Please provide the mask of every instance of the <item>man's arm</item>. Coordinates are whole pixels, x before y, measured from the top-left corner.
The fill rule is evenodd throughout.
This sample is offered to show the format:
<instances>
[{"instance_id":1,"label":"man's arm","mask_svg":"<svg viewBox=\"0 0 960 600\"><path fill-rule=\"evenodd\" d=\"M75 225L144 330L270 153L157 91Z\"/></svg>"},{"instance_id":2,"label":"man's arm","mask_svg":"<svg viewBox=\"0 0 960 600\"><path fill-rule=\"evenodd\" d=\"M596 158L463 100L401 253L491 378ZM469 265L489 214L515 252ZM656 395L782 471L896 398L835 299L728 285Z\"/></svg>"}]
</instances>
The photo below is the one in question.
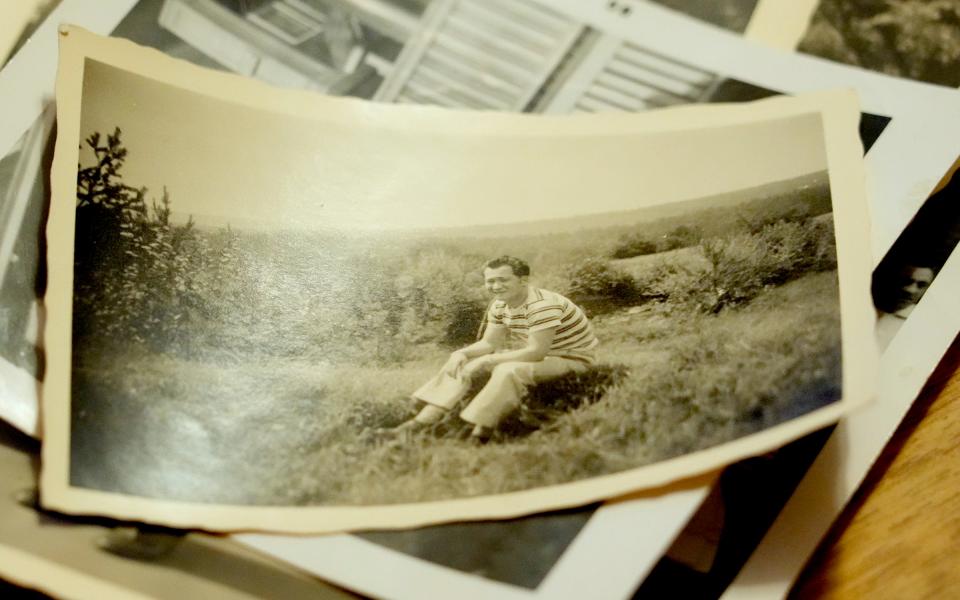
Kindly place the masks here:
<instances>
[{"instance_id":1,"label":"man's arm","mask_svg":"<svg viewBox=\"0 0 960 600\"><path fill-rule=\"evenodd\" d=\"M503 346L507 336L507 327L503 325L488 324L481 339L476 342L457 351L463 354L468 359L493 353Z\"/></svg>"},{"instance_id":2,"label":"man's arm","mask_svg":"<svg viewBox=\"0 0 960 600\"><path fill-rule=\"evenodd\" d=\"M481 339L474 343L453 352L442 370L453 376L469 359L487 355L493 355L503 344L507 336L507 327L503 325L488 324Z\"/></svg>"},{"instance_id":3,"label":"man's arm","mask_svg":"<svg viewBox=\"0 0 960 600\"><path fill-rule=\"evenodd\" d=\"M529 333L527 345L523 348L507 352L490 354L477 361L470 363L471 371L477 370L484 366L490 367L507 362L537 362L543 360L547 355L556 333L556 326L545 329L534 331Z\"/></svg>"}]
</instances>

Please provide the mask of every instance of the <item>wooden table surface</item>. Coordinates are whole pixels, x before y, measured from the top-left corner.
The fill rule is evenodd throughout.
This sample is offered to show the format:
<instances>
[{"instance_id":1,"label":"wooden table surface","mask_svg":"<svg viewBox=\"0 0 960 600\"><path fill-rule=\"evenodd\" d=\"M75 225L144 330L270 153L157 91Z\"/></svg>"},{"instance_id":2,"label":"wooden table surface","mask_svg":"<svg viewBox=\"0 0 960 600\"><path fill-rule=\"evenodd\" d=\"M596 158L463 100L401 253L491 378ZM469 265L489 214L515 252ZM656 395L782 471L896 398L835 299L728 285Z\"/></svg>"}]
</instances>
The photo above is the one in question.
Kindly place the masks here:
<instances>
[{"instance_id":1,"label":"wooden table surface","mask_svg":"<svg viewBox=\"0 0 960 600\"><path fill-rule=\"evenodd\" d=\"M792 595L798 598L937 598L960 598L960 342L957 338L864 483L826 537L798 581Z\"/></svg>"}]
</instances>

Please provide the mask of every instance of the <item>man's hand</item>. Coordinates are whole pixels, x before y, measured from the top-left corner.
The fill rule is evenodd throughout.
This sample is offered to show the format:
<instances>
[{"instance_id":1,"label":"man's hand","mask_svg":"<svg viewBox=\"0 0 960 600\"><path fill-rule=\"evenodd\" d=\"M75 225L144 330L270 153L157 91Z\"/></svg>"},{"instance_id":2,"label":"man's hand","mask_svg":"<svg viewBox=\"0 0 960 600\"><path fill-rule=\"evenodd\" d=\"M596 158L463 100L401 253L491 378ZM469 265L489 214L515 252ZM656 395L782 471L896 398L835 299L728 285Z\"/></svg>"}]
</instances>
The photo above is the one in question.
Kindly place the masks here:
<instances>
[{"instance_id":1,"label":"man's hand","mask_svg":"<svg viewBox=\"0 0 960 600\"><path fill-rule=\"evenodd\" d=\"M456 377L469 358L462 351L453 351L441 371L452 377Z\"/></svg>"},{"instance_id":2,"label":"man's hand","mask_svg":"<svg viewBox=\"0 0 960 600\"><path fill-rule=\"evenodd\" d=\"M465 379L471 379L478 373L488 370L494 365L490 355L485 355L468 362L463 369L461 373Z\"/></svg>"}]
</instances>

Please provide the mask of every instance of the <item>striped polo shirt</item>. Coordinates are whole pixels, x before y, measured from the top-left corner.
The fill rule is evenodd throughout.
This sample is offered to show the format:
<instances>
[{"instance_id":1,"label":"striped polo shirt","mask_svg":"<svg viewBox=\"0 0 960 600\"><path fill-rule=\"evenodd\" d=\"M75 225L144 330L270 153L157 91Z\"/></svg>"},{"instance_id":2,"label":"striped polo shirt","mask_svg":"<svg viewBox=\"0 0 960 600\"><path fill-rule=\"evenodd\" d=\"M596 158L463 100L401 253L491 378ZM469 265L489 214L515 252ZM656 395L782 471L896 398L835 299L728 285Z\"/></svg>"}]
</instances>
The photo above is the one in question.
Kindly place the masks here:
<instances>
[{"instance_id":1,"label":"striped polo shirt","mask_svg":"<svg viewBox=\"0 0 960 600\"><path fill-rule=\"evenodd\" d=\"M513 309L501 300L494 301L488 311L487 320L489 325L506 326L509 331L509 344L514 347L525 346L530 332L552 328L557 328L547 356L559 356L593 362L594 358L592 351L599 343L588 319L581 308L565 297L557 293L530 286L528 292L526 303Z\"/></svg>"}]
</instances>

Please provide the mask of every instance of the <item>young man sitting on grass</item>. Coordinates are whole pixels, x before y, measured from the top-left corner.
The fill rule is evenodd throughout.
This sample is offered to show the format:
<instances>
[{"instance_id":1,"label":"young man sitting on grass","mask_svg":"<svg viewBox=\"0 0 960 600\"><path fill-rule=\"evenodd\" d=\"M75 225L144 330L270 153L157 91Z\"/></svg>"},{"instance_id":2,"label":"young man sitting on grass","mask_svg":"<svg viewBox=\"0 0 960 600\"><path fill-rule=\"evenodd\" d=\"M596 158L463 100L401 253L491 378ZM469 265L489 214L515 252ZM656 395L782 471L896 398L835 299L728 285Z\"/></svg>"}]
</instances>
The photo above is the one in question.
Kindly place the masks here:
<instances>
[{"instance_id":1,"label":"young man sitting on grass","mask_svg":"<svg viewBox=\"0 0 960 600\"><path fill-rule=\"evenodd\" d=\"M471 436L474 440L485 441L504 418L518 408L528 388L534 384L585 370L594 362L594 350L598 344L591 325L582 309L560 294L528 285L530 267L522 260L508 255L487 261L483 269L485 288L494 297L486 315L485 327L481 340L453 352L438 374L411 396L427 404L414 418L399 427L403 429L417 429L437 423L465 397L474 378L490 373L489 380L460 413L460 418L474 425Z\"/></svg>"}]
</instances>

